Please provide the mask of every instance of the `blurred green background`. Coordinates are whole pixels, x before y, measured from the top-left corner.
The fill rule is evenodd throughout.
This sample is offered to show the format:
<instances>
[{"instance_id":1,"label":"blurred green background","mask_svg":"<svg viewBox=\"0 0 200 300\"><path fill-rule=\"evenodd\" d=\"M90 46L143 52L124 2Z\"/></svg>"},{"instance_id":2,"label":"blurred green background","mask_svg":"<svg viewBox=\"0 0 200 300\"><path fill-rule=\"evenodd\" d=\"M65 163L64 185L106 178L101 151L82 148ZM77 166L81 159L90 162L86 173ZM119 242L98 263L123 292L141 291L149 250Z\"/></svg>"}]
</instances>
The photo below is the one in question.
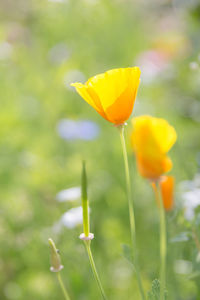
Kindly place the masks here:
<instances>
[{"instance_id":1,"label":"blurred green background","mask_svg":"<svg viewBox=\"0 0 200 300\"><path fill-rule=\"evenodd\" d=\"M123 160L118 131L101 117L77 95L69 83L76 81L84 82L87 78L112 68L138 65L142 71L142 78L133 115L149 114L167 119L177 130L178 139L170 154L173 160L174 166L171 172L176 178L176 207L168 215L168 236L170 240L196 226L198 238L198 223L185 220L180 183L186 180L190 183L199 171L200 129L200 35L200 1L166 0L162 1L126 0L0 0L0 192L0 300L8 300L47 300L64 299L54 274L50 272L48 237L53 238L60 251L64 267L62 275L73 299L100 299L100 295L92 275L84 247L78 237L82 230L79 216L73 214L62 217L69 210L80 206L79 187L72 191L67 189L80 186L81 162L84 157L87 163L91 212L91 230L95 235L92 246L98 269L109 298L117 300L139 299L137 284L132 275L132 267L123 255L122 245L130 242L127 199L125 193L125 184ZM131 124L129 120L126 132L136 213L137 235L141 269L146 291L150 289L151 281L159 276L159 217L152 190L148 182L138 175L129 140ZM168 291L170 300L189 300L200 299L198 248L189 234L182 238L176 238L174 243L168 243Z\"/></svg>"}]
</instances>

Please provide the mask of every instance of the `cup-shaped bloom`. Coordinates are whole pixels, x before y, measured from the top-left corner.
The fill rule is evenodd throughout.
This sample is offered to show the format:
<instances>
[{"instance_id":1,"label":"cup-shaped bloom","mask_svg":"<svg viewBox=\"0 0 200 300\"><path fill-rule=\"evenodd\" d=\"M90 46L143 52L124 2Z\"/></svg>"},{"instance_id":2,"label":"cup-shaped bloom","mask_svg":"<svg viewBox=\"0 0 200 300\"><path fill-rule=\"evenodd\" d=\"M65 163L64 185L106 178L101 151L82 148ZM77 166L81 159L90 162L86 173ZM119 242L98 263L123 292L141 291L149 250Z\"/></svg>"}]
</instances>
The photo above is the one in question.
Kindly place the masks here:
<instances>
[{"instance_id":1,"label":"cup-shaped bloom","mask_svg":"<svg viewBox=\"0 0 200 300\"><path fill-rule=\"evenodd\" d=\"M113 69L101 74L95 76L90 78L85 84L79 83L72 83L71 85L75 87L77 91L84 100L89 104L104 118L114 124L117 125L123 124L130 116L132 112L138 88L140 80L140 69L137 67L132 67L126 68Z\"/></svg>"},{"instance_id":2,"label":"cup-shaped bloom","mask_svg":"<svg viewBox=\"0 0 200 300\"><path fill-rule=\"evenodd\" d=\"M174 205L174 177L172 176L162 176L162 177L159 183L160 186L163 203L165 210L168 211L172 210Z\"/></svg>"},{"instance_id":3,"label":"cup-shaped bloom","mask_svg":"<svg viewBox=\"0 0 200 300\"><path fill-rule=\"evenodd\" d=\"M170 126L166 120L145 115L145 116L136 117L132 120L133 128L131 139L133 149L136 156L137 163L139 171L142 176L154 181L159 179L160 176L169 171L172 167L172 163L171 159L167 155L167 153L171 148L175 142L177 137L175 129L171 126Z\"/></svg>"}]
</instances>

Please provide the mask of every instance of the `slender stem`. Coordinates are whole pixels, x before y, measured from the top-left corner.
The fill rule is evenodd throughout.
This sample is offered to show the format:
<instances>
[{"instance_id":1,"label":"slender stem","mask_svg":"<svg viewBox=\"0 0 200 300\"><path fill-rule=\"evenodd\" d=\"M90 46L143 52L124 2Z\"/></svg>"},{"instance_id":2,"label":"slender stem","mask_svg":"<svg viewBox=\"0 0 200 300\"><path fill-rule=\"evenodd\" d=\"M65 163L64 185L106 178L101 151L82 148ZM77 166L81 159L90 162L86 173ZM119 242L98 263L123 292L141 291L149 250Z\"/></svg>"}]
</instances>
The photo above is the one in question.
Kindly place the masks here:
<instances>
[{"instance_id":1,"label":"slender stem","mask_svg":"<svg viewBox=\"0 0 200 300\"><path fill-rule=\"evenodd\" d=\"M160 244L160 249L161 267L161 275L160 273L161 281L161 286L160 299L163 300L165 299L165 295L166 277L166 255L167 251L166 242L166 226L165 213L162 199L161 198L160 205Z\"/></svg>"},{"instance_id":2,"label":"slender stem","mask_svg":"<svg viewBox=\"0 0 200 300\"><path fill-rule=\"evenodd\" d=\"M88 237L90 232L90 227L89 210L89 203L87 195L87 177L85 163L83 160L82 167L82 177L81 192L83 214L83 231L86 237Z\"/></svg>"},{"instance_id":3,"label":"slender stem","mask_svg":"<svg viewBox=\"0 0 200 300\"><path fill-rule=\"evenodd\" d=\"M90 263L93 273L93 274L98 285L103 299L106 300L107 300L107 298L104 291L103 286L102 286L100 278L97 271L95 263L93 257L90 245L90 241L85 241L85 244L87 251Z\"/></svg>"},{"instance_id":4,"label":"slender stem","mask_svg":"<svg viewBox=\"0 0 200 300\"><path fill-rule=\"evenodd\" d=\"M61 277L60 272L55 273L57 274L57 277L62 290L66 300L70 300L69 294L68 293L64 285L63 281Z\"/></svg>"},{"instance_id":5,"label":"slender stem","mask_svg":"<svg viewBox=\"0 0 200 300\"><path fill-rule=\"evenodd\" d=\"M124 134L124 125L123 125L119 127L120 132L120 136L123 153L125 170L126 181L127 199L128 197L129 214L130 226L131 236L133 251L133 260L137 279L142 300L145 300L145 296L143 287L140 273L138 265L137 251L136 242L136 232L135 219L134 208L131 193L130 175L129 168L128 159L126 146Z\"/></svg>"},{"instance_id":6,"label":"slender stem","mask_svg":"<svg viewBox=\"0 0 200 300\"><path fill-rule=\"evenodd\" d=\"M159 203L160 223L160 268L160 300L164 300L165 298L166 278L166 259L167 251L166 225L165 212L163 202L161 195L160 191L159 193L159 188L158 183L153 183L153 188L155 192L156 201Z\"/></svg>"}]
</instances>

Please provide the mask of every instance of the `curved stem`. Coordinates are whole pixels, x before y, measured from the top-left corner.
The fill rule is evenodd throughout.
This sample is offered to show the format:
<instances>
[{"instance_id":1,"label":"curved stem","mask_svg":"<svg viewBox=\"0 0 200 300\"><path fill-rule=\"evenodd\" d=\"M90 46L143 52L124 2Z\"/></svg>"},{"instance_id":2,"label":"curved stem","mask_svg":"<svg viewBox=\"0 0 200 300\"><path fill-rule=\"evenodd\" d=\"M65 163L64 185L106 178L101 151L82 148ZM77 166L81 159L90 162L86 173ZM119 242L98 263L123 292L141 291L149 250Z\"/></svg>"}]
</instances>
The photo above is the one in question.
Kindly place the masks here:
<instances>
[{"instance_id":1,"label":"curved stem","mask_svg":"<svg viewBox=\"0 0 200 300\"><path fill-rule=\"evenodd\" d=\"M165 300L166 277L166 264L167 246L166 227L165 211L164 208L162 197L160 194L158 183L153 183L153 188L155 193L156 201L157 201L159 205L160 225L160 271L160 300Z\"/></svg>"},{"instance_id":2,"label":"curved stem","mask_svg":"<svg viewBox=\"0 0 200 300\"><path fill-rule=\"evenodd\" d=\"M126 182L127 200L128 198L129 214L130 226L131 236L133 251L133 260L137 279L140 292L142 300L145 300L145 296L143 287L140 273L138 265L137 251L136 242L136 234L135 217L133 203L131 193L130 175L129 168L128 159L126 145L124 135L124 125L123 125L119 127L120 132L120 136L123 153L125 170Z\"/></svg>"},{"instance_id":3,"label":"curved stem","mask_svg":"<svg viewBox=\"0 0 200 300\"><path fill-rule=\"evenodd\" d=\"M65 287L61 277L60 272L55 273L57 274L57 277L62 290L66 300L70 300L69 294L68 293Z\"/></svg>"},{"instance_id":4,"label":"curved stem","mask_svg":"<svg viewBox=\"0 0 200 300\"><path fill-rule=\"evenodd\" d=\"M98 285L103 299L106 300L107 300L103 287L101 283L101 281L97 271L95 263L93 257L90 245L90 241L85 241L85 244L87 251L90 263L93 273L93 274Z\"/></svg>"}]
</instances>

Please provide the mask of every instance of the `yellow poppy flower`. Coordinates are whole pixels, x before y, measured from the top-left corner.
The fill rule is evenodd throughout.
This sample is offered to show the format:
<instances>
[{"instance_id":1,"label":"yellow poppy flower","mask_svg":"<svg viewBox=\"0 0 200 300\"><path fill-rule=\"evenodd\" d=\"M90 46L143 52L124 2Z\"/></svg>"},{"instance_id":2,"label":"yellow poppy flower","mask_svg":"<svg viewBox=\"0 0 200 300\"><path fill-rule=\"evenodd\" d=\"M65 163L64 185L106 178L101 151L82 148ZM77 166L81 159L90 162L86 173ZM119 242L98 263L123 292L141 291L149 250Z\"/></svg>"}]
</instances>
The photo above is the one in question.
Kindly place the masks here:
<instances>
[{"instance_id":1,"label":"yellow poppy flower","mask_svg":"<svg viewBox=\"0 0 200 300\"><path fill-rule=\"evenodd\" d=\"M140 80L140 69L137 67L130 68L122 68L110 70L104 73L95 76L89 79L85 84L79 83L72 83L71 85L75 87L77 91L84 100L89 104L104 118L114 124L117 125L123 124L130 116L132 112L138 88Z\"/></svg>"},{"instance_id":2,"label":"yellow poppy flower","mask_svg":"<svg viewBox=\"0 0 200 300\"><path fill-rule=\"evenodd\" d=\"M166 120L149 116L140 116L132 120L133 128L132 134L131 136L132 146L135 153L138 167L140 174L145 177L153 180L157 180L161 175L168 171L172 168L172 164L171 160L167 155L167 153L171 148L175 142L177 137L175 130L172 126L170 126Z\"/></svg>"}]
</instances>

